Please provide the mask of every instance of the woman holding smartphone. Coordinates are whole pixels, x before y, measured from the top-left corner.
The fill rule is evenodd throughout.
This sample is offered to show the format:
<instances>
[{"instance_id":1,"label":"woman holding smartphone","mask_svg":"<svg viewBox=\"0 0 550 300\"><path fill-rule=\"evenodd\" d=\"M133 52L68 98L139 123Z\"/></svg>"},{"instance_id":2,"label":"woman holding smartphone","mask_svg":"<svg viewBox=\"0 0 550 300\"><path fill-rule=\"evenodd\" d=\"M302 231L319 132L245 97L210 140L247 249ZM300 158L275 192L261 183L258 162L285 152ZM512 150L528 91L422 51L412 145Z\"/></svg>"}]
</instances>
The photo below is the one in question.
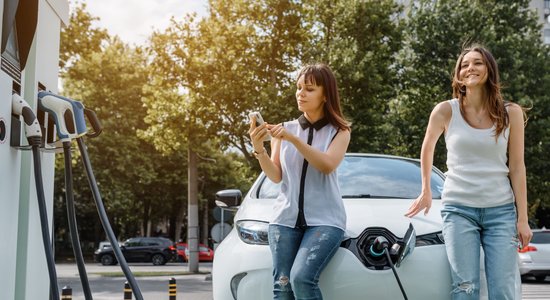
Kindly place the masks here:
<instances>
[{"instance_id":1,"label":"woman holding smartphone","mask_svg":"<svg viewBox=\"0 0 550 300\"><path fill-rule=\"evenodd\" d=\"M343 238L346 222L346 216L339 189L336 169L343 159L350 141L350 124L341 114L340 101L335 77L329 66L322 64L314 64L303 67L297 76L296 97L298 108L303 114L297 119L275 125L264 123L258 126L252 116L249 134L254 148L254 154L267 177L275 183L281 182L281 191L274 206L274 214L269 226L269 242L273 260L273 282L274 299L322 299L322 294L318 284L321 272L336 252ZM271 143L272 152L269 156L262 143L269 134L272 138Z\"/></svg>"}]
</instances>

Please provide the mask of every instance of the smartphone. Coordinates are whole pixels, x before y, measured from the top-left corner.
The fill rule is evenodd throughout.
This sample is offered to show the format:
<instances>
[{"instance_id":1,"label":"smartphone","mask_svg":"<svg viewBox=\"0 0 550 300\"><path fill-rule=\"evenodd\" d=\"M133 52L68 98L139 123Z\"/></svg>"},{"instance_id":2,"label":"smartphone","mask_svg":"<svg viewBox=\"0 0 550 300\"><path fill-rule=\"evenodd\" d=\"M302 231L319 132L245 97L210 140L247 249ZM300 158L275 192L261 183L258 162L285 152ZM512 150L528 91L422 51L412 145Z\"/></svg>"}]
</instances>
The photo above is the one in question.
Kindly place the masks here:
<instances>
[{"instance_id":1,"label":"smartphone","mask_svg":"<svg viewBox=\"0 0 550 300\"><path fill-rule=\"evenodd\" d=\"M252 112L248 114L251 121L254 116L256 120L256 126L259 126L263 124L264 122L264 120L259 112ZM267 141L271 140L271 136L268 134L264 140Z\"/></svg>"},{"instance_id":2,"label":"smartphone","mask_svg":"<svg viewBox=\"0 0 550 300\"><path fill-rule=\"evenodd\" d=\"M264 122L264 121L260 113L258 112L252 112L248 114L251 121L254 116L256 120L256 126L259 126L263 124Z\"/></svg>"}]
</instances>

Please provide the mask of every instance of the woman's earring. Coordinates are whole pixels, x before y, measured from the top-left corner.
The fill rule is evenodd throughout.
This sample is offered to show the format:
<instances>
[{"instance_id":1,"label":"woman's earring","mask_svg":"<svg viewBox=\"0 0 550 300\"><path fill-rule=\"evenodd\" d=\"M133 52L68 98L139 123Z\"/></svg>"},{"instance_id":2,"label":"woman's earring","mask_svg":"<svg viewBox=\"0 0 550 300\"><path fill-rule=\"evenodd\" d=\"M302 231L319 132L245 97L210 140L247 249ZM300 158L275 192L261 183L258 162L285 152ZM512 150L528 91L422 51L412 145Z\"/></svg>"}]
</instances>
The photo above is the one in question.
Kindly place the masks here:
<instances>
[{"instance_id":1,"label":"woman's earring","mask_svg":"<svg viewBox=\"0 0 550 300\"><path fill-rule=\"evenodd\" d=\"M463 95L467 94L466 93L466 88L463 84L459 89L459 92Z\"/></svg>"}]
</instances>

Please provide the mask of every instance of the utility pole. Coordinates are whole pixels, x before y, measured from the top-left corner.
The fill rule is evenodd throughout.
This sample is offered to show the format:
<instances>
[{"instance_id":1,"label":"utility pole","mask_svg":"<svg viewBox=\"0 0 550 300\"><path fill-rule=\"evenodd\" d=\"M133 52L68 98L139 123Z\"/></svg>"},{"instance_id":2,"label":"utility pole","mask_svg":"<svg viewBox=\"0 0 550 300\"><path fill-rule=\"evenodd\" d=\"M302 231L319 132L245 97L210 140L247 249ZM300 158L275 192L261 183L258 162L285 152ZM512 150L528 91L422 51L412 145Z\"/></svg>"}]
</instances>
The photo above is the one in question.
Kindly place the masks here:
<instances>
[{"instance_id":1,"label":"utility pole","mask_svg":"<svg viewBox=\"0 0 550 300\"><path fill-rule=\"evenodd\" d=\"M191 144L189 141L188 150L188 235L187 233L188 241L188 247L189 251L188 264L189 272L194 273L198 273L198 233L199 229L198 222L198 200L197 193L198 195L197 164L197 154L192 149Z\"/></svg>"}]
</instances>

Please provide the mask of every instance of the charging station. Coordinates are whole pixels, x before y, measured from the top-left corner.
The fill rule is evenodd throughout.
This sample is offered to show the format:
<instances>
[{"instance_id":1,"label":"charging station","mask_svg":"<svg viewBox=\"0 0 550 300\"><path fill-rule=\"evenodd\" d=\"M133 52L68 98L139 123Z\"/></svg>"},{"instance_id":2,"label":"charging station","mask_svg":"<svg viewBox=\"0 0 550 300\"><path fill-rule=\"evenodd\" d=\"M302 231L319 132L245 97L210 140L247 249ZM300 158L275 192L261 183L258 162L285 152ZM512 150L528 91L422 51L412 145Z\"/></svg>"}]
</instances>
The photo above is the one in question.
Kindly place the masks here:
<instances>
[{"instance_id":1,"label":"charging station","mask_svg":"<svg viewBox=\"0 0 550 300\"><path fill-rule=\"evenodd\" d=\"M43 299L49 295L50 283L42 239L36 188L34 182L33 161L31 153L28 149L22 122L12 114L12 94L18 94L30 105L33 110L37 112L37 95L40 90L57 92L58 86L60 32L62 25L67 25L69 21L69 5L67 0L0 0L0 12L2 34L0 84L0 228L2 235L0 250L0 299ZM53 229L53 195L55 154L50 151L40 151L42 175L49 227ZM47 141L54 131L53 124L48 127L48 117L38 115L39 120L42 125L43 138Z\"/></svg>"}]
</instances>

